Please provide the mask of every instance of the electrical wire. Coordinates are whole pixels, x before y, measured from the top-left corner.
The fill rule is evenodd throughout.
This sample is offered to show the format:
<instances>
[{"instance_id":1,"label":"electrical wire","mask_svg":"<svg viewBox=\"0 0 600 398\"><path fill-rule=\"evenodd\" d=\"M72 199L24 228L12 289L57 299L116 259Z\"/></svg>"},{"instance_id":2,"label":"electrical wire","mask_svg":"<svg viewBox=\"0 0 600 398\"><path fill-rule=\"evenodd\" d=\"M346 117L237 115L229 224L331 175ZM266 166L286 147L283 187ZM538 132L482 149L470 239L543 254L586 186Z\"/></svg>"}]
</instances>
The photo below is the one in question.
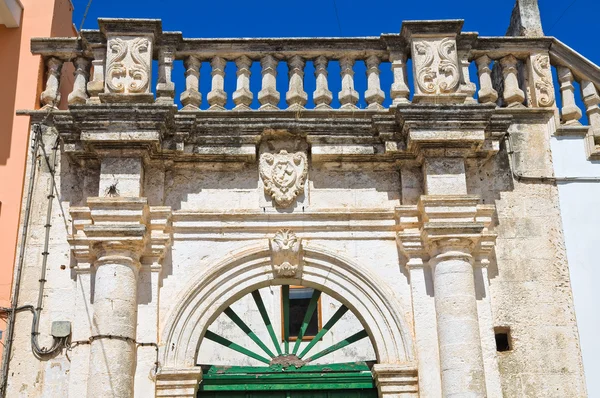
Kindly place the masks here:
<instances>
[{"instance_id":1,"label":"electrical wire","mask_svg":"<svg viewBox=\"0 0 600 398\"><path fill-rule=\"evenodd\" d=\"M570 8L574 5L577 0L573 0L565 9L554 23L550 28L548 31L548 35L552 30L558 23Z\"/></svg>"},{"instance_id":2,"label":"electrical wire","mask_svg":"<svg viewBox=\"0 0 600 398\"><path fill-rule=\"evenodd\" d=\"M562 176L558 177L550 176L537 176L525 175L516 170L516 161L510 133L505 133L504 139L507 143L508 147L509 161L509 167L514 178L518 181L532 181L554 183L591 183L600 182L600 177L590 177L568 176Z\"/></svg>"}]
</instances>

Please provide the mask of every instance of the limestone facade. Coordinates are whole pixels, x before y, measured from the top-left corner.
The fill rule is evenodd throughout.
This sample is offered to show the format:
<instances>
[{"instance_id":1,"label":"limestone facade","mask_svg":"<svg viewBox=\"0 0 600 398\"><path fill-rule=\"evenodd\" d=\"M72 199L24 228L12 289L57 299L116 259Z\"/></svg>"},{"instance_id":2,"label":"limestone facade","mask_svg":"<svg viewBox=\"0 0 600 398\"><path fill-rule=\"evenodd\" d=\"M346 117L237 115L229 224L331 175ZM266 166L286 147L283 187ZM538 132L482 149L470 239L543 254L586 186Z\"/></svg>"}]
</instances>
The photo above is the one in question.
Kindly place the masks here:
<instances>
[{"instance_id":1,"label":"limestone facade","mask_svg":"<svg viewBox=\"0 0 600 398\"><path fill-rule=\"evenodd\" d=\"M19 307L33 303L40 287L39 270L47 263L42 310L38 308L40 345L59 347L53 353L32 350L30 313L18 311L6 396L195 397L203 381L203 365L255 366L254 360L240 359L208 337L217 332L234 342L248 337L223 317L231 307L252 330L261 320L248 295L259 290L279 337L281 286L302 285L324 292L320 304L325 320L345 306L349 310L328 336L317 343L316 352L364 329L369 338L335 352L333 362L371 361L372 381L380 397L586 397L580 350L549 140L560 122L550 67L582 63L578 78L589 80L586 93L600 87L583 58L552 38L487 38L461 31L462 21L405 21L401 33L372 38L316 39L183 39L179 33L162 32L160 21L100 19L98 31L87 31L78 39L34 39L32 49L48 60L49 75L41 111L27 112L40 127L41 146L57 160L36 173L36 193L22 204L32 211L22 272ZM67 111L52 110L57 69L66 61L77 65L74 92ZM186 86L177 109L171 73L173 61L184 61ZM327 62L340 62L342 86L336 106L328 86ZM203 97L198 75L202 63L213 67L208 110L201 106ZM315 64L314 107L308 104L304 70L307 61ZM353 64L367 63L367 93L356 92ZM224 91L224 65L229 61L238 67L235 92ZM288 92L276 92L276 63L288 63ZM262 90L250 86L250 66L255 62L262 66ZM392 68L394 83L384 88L378 72L385 62ZM72 329L67 339L51 329L55 321L69 321ZM153 58L158 60L159 80L155 91L149 84ZM471 62L478 68L479 90L468 74ZM44 220L49 196L59 203ZM495 339L506 334L508 349L500 349ZM407 62L412 60L414 82L408 82ZM228 95L234 100L233 109L226 109Z\"/></svg>"}]
</instances>

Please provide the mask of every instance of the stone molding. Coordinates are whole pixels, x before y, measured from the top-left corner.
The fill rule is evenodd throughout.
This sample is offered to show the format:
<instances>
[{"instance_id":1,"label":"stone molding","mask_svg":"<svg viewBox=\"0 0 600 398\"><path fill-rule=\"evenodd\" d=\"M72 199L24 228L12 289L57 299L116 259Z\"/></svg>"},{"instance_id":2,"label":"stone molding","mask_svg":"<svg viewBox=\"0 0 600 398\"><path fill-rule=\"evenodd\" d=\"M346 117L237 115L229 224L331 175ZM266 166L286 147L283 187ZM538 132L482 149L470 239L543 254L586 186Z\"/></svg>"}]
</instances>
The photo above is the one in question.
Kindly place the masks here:
<instances>
[{"instance_id":1,"label":"stone molding","mask_svg":"<svg viewBox=\"0 0 600 398\"><path fill-rule=\"evenodd\" d=\"M386 398L416 398L419 396L418 373L416 366L413 364L375 364L372 369L372 373L379 393L379 397Z\"/></svg>"},{"instance_id":2,"label":"stone molding","mask_svg":"<svg viewBox=\"0 0 600 398\"><path fill-rule=\"evenodd\" d=\"M195 365L198 343L214 317L240 298L258 288L273 285L280 285L282 281L274 280L269 247L264 242L246 247L227 256L217 263L209 266L189 278L190 282L175 301L172 312L164 324L169 326L164 329L161 336L160 363L169 368L187 368ZM389 286L369 269L308 241L304 247L304 265L301 279L286 279L286 283L312 286L330 295L351 308L370 336L379 363L412 363L415 359L411 329L404 317L406 307Z\"/></svg>"},{"instance_id":3,"label":"stone molding","mask_svg":"<svg viewBox=\"0 0 600 398\"><path fill-rule=\"evenodd\" d=\"M496 235L491 229L495 205L479 205L479 197L474 195L422 195L417 205L401 206L395 208L400 230L397 235L400 250L408 259L407 267L422 267L428 264L435 265L430 261L435 257L442 259L451 252L453 256L463 257L477 266L487 266L489 262L489 257L495 245Z\"/></svg>"},{"instance_id":4,"label":"stone molding","mask_svg":"<svg viewBox=\"0 0 600 398\"><path fill-rule=\"evenodd\" d=\"M174 369L162 369L156 376L156 397L161 398L165 397L172 398L196 398L200 382L202 379L202 369L199 367L190 367L192 368Z\"/></svg>"},{"instance_id":5,"label":"stone molding","mask_svg":"<svg viewBox=\"0 0 600 398\"><path fill-rule=\"evenodd\" d=\"M90 265L102 257L117 255L126 255L138 264L142 262L161 263L171 242L171 208L164 206L148 206L146 198L113 197L99 198L90 197L87 201L88 207L72 207L70 211L72 222L72 233L68 240L73 254L79 263Z\"/></svg>"}]
</instances>

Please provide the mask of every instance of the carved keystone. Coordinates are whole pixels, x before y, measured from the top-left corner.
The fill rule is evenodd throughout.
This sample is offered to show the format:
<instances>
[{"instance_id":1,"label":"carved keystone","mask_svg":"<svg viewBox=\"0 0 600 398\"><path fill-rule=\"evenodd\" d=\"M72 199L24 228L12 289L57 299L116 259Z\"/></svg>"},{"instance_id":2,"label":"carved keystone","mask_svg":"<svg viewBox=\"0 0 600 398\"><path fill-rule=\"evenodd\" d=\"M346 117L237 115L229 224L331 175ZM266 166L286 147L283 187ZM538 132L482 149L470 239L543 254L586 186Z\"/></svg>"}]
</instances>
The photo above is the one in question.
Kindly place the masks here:
<instances>
[{"instance_id":1,"label":"carved keystone","mask_svg":"<svg viewBox=\"0 0 600 398\"><path fill-rule=\"evenodd\" d=\"M270 241L273 271L276 278L295 278L299 273L301 266L301 259L302 243L301 239L297 237L295 233L288 229L284 229L278 231Z\"/></svg>"}]
</instances>

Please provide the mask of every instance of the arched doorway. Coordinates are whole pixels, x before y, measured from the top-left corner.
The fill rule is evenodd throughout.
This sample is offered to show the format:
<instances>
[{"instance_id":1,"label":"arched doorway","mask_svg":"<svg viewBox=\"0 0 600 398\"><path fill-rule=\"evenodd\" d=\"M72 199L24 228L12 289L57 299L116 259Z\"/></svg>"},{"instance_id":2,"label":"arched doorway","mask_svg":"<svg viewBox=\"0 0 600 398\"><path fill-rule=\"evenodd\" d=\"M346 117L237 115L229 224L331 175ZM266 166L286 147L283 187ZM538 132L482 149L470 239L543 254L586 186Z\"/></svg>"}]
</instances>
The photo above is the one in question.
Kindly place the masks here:
<instances>
[{"instance_id":1,"label":"arched doorway","mask_svg":"<svg viewBox=\"0 0 600 398\"><path fill-rule=\"evenodd\" d=\"M157 396L194 397L204 374L198 363L199 348L211 324L229 307L242 298L261 288L294 285L315 289L337 300L356 316L369 338L376 361L372 372L380 397L417 397L418 385L411 329L404 319L405 307L386 282L365 267L317 245L311 244L303 247L302 268L294 278L279 278L274 272L268 241L255 244L231 253L225 258L191 277L188 286L177 300L161 334L159 361L162 367L157 377Z\"/></svg>"},{"instance_id":2,"label":"arched doorway","mask_svg":"<svg viewBox=\"0 0 600 398\"><path fill-rule=\"evenodd\" d=\"M203 357L203 349L207 340L211 342L205 350L212 354L224 348L235 355L211 355L221 359L222 365L202 364L203 374L198 396L202 398L235 397L257 397L322 398L347 397L366 398L377 397L377 391L371 371L375 358L367 332L347 307L319 290L302 286L282 285L279 305L265 305L261 291L257 289L224 310L222 320L218 317L208 329L200 346L199 357ZM355 345L368 346L366 357L351 349ZM268 314L278 310L281 315L277 322ZM329 312L329 319L322 320L323 305ZM324 341L330 332L336 335L334 342L330 339ZM240 363L253 362L254 366L235 366ZM237 312L233 307L239 303ZM251 311L250 306L255 307L256 311Z\"/></svg>"}]
</instances>

